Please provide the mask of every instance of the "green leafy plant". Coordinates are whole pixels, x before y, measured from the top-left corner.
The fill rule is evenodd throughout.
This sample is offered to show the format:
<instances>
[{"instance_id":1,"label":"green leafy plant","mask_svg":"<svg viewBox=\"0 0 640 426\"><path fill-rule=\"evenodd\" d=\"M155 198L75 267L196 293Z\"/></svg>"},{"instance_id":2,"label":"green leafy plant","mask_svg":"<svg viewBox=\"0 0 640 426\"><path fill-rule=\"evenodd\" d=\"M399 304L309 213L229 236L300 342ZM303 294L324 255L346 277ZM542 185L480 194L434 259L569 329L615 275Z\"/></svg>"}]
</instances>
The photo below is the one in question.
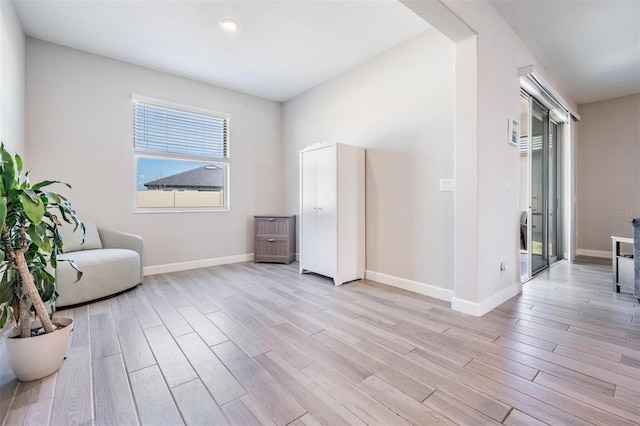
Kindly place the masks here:
<instances>
[{"instance_id":1,"label":"green leafy plant","mask_svg":"<svg viewBox=\"0 0 640 426\"><path fill-rule=\"evenodd\" d=\"M19 155L12 156L2 143L0 147L0 220L2 224L0 240L0 329L11 316L20 329L20 337L29 337L31 333L31 319L34 315L39 318L46 334L56 330L44 303L49 301L52 307L58 295L55 286L55 276L50 273L57 265L57 255L62 252L62 240L58 227L63 225L59 218L75 228L80 227L84 236L84 225L78 218L69 201L61 195L44 189L54 184L62 184L70 188L68 184L57 181L47 180L31 185L29 181L29 171L22 176L23 162ZM71 260L71 265L77 272L77 280L81 278L82 274Z\"/></svg>"}]
</instances>

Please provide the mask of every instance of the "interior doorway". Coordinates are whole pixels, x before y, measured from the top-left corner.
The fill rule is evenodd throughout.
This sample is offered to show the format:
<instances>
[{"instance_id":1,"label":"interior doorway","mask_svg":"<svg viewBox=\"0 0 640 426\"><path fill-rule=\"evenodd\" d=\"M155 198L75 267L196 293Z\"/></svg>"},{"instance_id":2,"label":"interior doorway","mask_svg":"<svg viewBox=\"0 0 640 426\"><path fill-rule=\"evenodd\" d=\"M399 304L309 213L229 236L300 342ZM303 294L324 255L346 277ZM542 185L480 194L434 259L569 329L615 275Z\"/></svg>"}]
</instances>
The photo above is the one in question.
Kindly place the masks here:
<instances>
[{"instance_id":1,"label":"interior doorway","mask_svg":"<svg viewBox=\"0 0 640 426\"><path fill-rule=\"evenodd\" d=\"M521 280L526 281L562 258L562 199L562 168L563 162L561 156L565 123L552 104L544 103L524 90L521 94L520 159L521 176L520 195L520 246Z\"/></svg>"}]
</instances>

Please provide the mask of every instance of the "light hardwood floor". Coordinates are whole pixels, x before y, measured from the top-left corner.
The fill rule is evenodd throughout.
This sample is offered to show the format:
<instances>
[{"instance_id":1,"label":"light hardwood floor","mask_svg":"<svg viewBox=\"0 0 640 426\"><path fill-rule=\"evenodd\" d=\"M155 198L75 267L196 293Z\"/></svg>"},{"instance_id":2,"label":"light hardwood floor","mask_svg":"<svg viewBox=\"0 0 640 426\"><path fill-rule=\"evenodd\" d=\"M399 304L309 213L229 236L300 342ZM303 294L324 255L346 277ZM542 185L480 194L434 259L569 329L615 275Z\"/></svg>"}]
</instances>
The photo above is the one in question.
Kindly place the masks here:
<instances>
[{"instance_id":1,"label":"light hardwood floor","mask_svg":"<svg viewBox=\"0 0 640 426\"><path fill-rule=\"evenodd\" d=\"M358 425L505 424L509 425L572 424L625 425L640 424L640 308L633 295L611 293L611 267L561 263L524 285L524 292L480 319L451 311L447 303L367 281L356 282L336 288L326 278L298 274L295 266L244 263L148 277L141 287L112 299L60 312L75 319L75 329L68 357L58 373L30 384L17 382L1 356L0 365L0 420L3 424L190 425Z\"/></svg>"}]
</instances>

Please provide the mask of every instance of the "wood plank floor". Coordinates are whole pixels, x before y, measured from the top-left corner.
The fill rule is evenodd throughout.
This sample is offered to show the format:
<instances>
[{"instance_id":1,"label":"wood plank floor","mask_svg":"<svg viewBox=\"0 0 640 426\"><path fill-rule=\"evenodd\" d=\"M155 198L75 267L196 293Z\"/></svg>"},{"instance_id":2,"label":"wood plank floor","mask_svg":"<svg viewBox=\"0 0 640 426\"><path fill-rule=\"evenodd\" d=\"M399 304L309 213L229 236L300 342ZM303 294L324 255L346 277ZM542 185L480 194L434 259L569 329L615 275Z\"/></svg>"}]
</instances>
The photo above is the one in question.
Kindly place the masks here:
<instances>
[{"instance_id":1,"label":"wood plank floor","mask_svg":"<svg viewBox=\"0 0 640 426\"><path fill-rule=\"evenodd\" d=\"M451 311L448 303L364 280L337 287L323 277L297 274L297 266L245 263L146 277L143 285L117 297L57 313L75 318L75 328L67 359L58 373L36 382L19 383L7 367L4 353L0 358L0 421L6 425L179 425L405 425L458 424L465 425L582 424L615 425L640 424L640 306L630 293L611 293L611 266L560 263L524 285L524 292L480 319Z\"/></svg>"}]
</instances>

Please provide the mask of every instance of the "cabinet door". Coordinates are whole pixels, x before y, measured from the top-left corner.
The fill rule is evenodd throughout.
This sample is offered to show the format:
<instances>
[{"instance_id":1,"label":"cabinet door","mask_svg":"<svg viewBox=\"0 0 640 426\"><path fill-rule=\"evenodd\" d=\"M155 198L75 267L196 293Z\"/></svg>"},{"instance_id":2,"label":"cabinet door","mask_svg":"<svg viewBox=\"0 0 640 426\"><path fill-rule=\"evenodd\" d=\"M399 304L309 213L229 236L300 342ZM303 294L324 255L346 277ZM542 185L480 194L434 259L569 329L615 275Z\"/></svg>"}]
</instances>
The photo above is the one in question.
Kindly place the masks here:
<instances>
[{"instance_id":1,"label":"cabinet door","mask_svg":"<svg viewBox=\"0 0 640 426\"><path fill-rule=\"evenodd\" d=\"M330 276L334 276L337 271L337 179L336 158L337 148L335 145L317 150L316 164L317 194L317 252L318 272Z\"/></svg>"},{"instance_id":2,"label":"cabinet door","mask_svg":"<svg viewBox=\"0 0 640 426\"><path fill-rule=\"evenodd\" d=\"M301 221L300 225L301 261L302 266L307 269L315 269L317 266L317 238L318 234L317 213L317 192L318 188L317 169L317 155L316 151L302 152L301 169Z\"/></svg>"}]
</instances>

